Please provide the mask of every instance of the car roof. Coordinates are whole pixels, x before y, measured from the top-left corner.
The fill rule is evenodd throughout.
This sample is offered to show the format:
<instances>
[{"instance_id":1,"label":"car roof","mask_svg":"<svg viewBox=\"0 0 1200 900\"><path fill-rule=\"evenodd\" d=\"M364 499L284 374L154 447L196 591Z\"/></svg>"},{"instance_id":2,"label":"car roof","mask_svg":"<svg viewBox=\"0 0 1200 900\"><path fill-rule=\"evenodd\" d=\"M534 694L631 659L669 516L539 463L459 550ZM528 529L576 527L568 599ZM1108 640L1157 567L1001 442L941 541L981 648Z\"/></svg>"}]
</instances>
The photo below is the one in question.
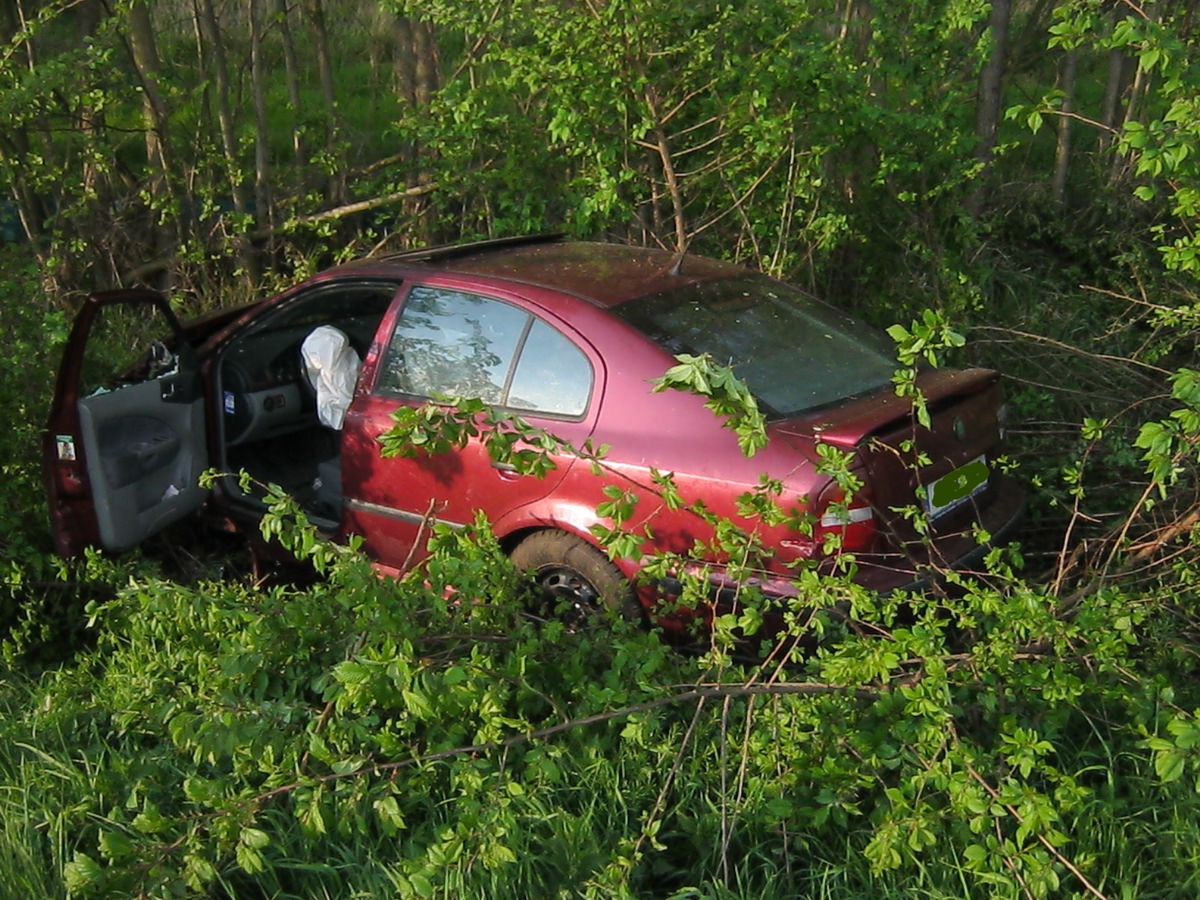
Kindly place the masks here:
<instances>
[{"instance_id":1,"label":"car roof","mask_svg":"<svg viewBox=\"0 0 1200 900\"><path fill-rule=\"evenodd\" d=\"M633 299L692 284L746 274L744 267L699 256L681 255L658 249L597 242L563 241L559 235L536 235L409 251L341 266L333 272L414 277L433 272L463 275L542 287L577 296L597 306L612 307Z\"/></svg>"}]
</instances>

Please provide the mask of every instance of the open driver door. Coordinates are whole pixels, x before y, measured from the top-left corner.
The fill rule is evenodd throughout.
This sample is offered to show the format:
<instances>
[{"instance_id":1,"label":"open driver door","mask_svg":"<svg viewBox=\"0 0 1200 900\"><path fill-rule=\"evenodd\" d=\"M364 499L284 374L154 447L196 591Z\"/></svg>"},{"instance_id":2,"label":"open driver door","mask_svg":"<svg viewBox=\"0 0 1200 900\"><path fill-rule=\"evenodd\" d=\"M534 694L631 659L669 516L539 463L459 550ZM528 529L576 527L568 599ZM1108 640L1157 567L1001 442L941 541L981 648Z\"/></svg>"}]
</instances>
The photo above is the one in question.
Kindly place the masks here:
<instances>
[{"instance_id":1,"label":"open driver door","mask_svg":"<svg viewBox=\"0 0 1200 900\"><path fill-rule=\"evenodd\" d=\"M43 444L44 471L56 548L64 556L77 556L89 545L112 551L126 550L200 507L208 494L197 482L207 463L204 398L195 355L165 297L150 290L122 290L89 295L78 314L63 354Z\"/></svg>"}]
</instances>

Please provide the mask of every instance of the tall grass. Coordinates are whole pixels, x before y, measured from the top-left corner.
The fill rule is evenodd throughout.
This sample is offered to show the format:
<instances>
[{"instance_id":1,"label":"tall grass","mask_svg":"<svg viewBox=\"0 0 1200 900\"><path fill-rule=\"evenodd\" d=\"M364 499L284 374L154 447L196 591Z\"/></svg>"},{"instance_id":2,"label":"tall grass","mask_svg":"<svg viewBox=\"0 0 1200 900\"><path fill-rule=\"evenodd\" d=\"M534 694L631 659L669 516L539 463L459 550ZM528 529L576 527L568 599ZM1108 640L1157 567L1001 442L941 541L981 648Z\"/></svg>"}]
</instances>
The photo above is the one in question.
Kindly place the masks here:
<instances>
[{"instance_id":1,"label":"tall grass","mask_svg":"<svg viewBox=\"0 0 1200 900\"><path fill-rule=\"evenodd\" d=\"M58 733L30 733L25 735L41 747L15 739L19 733L6 728L5 739L0 739L0 873L0 896L7 898L52 898L66 896L63 870L72 857L75 840L81 829L76 813L82 801L95 793L97 771L104 766L103 758L90 759L82 769L73 762L79 738ZM34 701L35 692L29 684L11 676L0 682L0 722L17 723L25 718L24 704Z\"/></svg>"}]
</instances>

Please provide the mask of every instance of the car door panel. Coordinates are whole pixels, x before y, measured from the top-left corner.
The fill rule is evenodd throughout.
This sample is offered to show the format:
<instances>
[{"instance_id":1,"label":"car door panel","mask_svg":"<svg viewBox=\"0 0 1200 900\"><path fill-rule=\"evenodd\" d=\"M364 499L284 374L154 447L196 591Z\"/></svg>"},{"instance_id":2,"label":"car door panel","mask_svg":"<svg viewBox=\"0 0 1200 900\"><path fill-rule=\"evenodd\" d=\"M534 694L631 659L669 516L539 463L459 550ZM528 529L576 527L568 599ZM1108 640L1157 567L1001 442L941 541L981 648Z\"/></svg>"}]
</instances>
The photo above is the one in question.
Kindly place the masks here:
<instances>
[{"instance_id":1,"label":"car door panel","mask_svg":"<svg viewBox=\"0 0 1200 900\"><path fill-rule=\"evenodd\" d=\"M204 433L203 405L200 401L172 402L162 396L171 381L149 381L79 401L80 424L101 545L111 551L127 550L149 535L197 509L207 493L199 486L199 477L206 465L202 442L193 441L190 436Z\"/></svg>"},{"instance_id":2,"label":"car door panel","mask_svg":"<svg viewBox=\"0 0 1200 900\"><path fill-rule=\"evenodd\" d=\"M208 494L197 482L207 463L204 395L200 388L196 357L164 296L149 290L126 290L90 295L78 314L61 363L43 444L46 482L56 545L63 555L77 555L90 545L113 551L128 550L153 533L199 508Z\"/></svg>"},{"instance_id":3,"label":"car door panel","mask_svg":"<svg viewBox=\"0 0 1200 900\"><path fill-rule=\"evenodd\" d=\"M456 527L469 524L478 510L495 522L551 494L577 460L569 454L552 454L557 467L542 477L518 473L509 466L495 463L478 437L470 439L464 448L431 455L422 453L411 457L381 458L378 437L395 424L391 414L403 403L392 398L366 397L349 413L343 439L343 467L354 481L346 483L345 531L363 536L367 554L388 566L402 569L424 555L424 544L434 523ZM587 439L587 424L527 420L536 427L548 427L573 444Z\"/></svg>"},{"instance_id":4,"label":"car door panel","mask_svg":"<svg viewBox=\"0 0 1200 900\"><path fill-rule=\"evenodd\" d=\"M439 310L434 302L418 309L410 300L429 286L415 285L397 316L390 316L381 329L375 376L350 408L343 436L343 467L346 493L345 530L363 536L366 552L383 564L400 570L422 556L429 527L436 523L458 526L470 523L479 510L494 522L549 495L577 460L568 452L553 457L557 466L544 477L520 474L510 465L492 460L484 443L471 437L464 447L444 453L381 458L378 437L395 424L393 415L401 406L420 406L426 399L411 393L464 394L503 406L514 383L552 382L550 378L539 379L536 368L518 379L526 355L540 365L543 339L535 347L527 341L546 327L543 314L517 297L495 292L487 297L467 296L450 285L441 288L452 300ZM546 415L542 410L514 409L513 414L578 446L590 435L596 417L588 402L599 379L599 360L562 334L562 322L554 327L560 343L568 342L587 378L573 382L583 398L572 402L569 416ZM556 395L530 388L513 402L531 405L527 397ZM415 309L420 319L406 329L404 316ZM514 327L520 330L519 338L510 340ZM499 308L494 314L484 309L488 304Z\"/></svg>"}]
</instances>

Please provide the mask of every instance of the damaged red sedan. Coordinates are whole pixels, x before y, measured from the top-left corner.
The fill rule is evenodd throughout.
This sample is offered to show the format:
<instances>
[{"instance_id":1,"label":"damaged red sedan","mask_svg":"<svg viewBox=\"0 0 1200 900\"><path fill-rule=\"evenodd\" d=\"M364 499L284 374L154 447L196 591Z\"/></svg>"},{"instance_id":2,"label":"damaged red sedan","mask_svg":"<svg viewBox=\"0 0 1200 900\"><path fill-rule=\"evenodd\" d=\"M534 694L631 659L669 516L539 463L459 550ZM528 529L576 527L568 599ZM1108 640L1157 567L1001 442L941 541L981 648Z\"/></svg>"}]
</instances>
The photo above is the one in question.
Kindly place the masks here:
<instances>
[{"instance_id":1,"label":"damaged red sedan","mask_svg":"<svg viewBox=\"0 0 1200 900\"><path fill-rule=\"evenodd\" d=\"M790 286L732 264L649 249L533 236L405 252L325 270L278 296L183 325L165 299L152 291L130 290L91 295L77 318L61 367L45 440L47 486L58 551L73 556L89 545L122 552L183 516L199 513L251 532L264 508L261 496L227 476L205 491L197 477L210 468L284 486L333 539L357 534L381 569L399 570L420 560L430 519L460 526L482 511L517 564L535 571L544 591L582 607L603 603L652 615L663 586L639 584L639 562L607 558L593 534L607 482L649 484L651 471L671 472L683 498L738 520L737 498L767 475L783 484L782 502L809 515L810 530L752 523L771 552L756 582L769 594L790 596L797 564L824 565L827 546L855 554L857 581L880 592L920 584L932 570L970 567L982 556L979 531L998 541L1012 533L1023 507L1020 487L997 467L1005 423L1000 375L984 369L922 371L916 383L927 401L931 427L917 426L910 401L897 396L891 379L897 366L889 339ZM393 412L448 397L475 397L579 446L607 444L606 478L566 450L546 477L527 476L493 459L476 440L449 454L382 457L378 437L394 425ZM750 459L699 395L652 387L682 354L706 354L733 367L766 417L767 446ZM685 553L710 537L698 517L645 501L640 516L654 516L648 553ZM819 463L819 443L842 450L862 488L848 499ZM930 533L922 540L899 509L919 508Z\"/></svg>"}]
</instances>

